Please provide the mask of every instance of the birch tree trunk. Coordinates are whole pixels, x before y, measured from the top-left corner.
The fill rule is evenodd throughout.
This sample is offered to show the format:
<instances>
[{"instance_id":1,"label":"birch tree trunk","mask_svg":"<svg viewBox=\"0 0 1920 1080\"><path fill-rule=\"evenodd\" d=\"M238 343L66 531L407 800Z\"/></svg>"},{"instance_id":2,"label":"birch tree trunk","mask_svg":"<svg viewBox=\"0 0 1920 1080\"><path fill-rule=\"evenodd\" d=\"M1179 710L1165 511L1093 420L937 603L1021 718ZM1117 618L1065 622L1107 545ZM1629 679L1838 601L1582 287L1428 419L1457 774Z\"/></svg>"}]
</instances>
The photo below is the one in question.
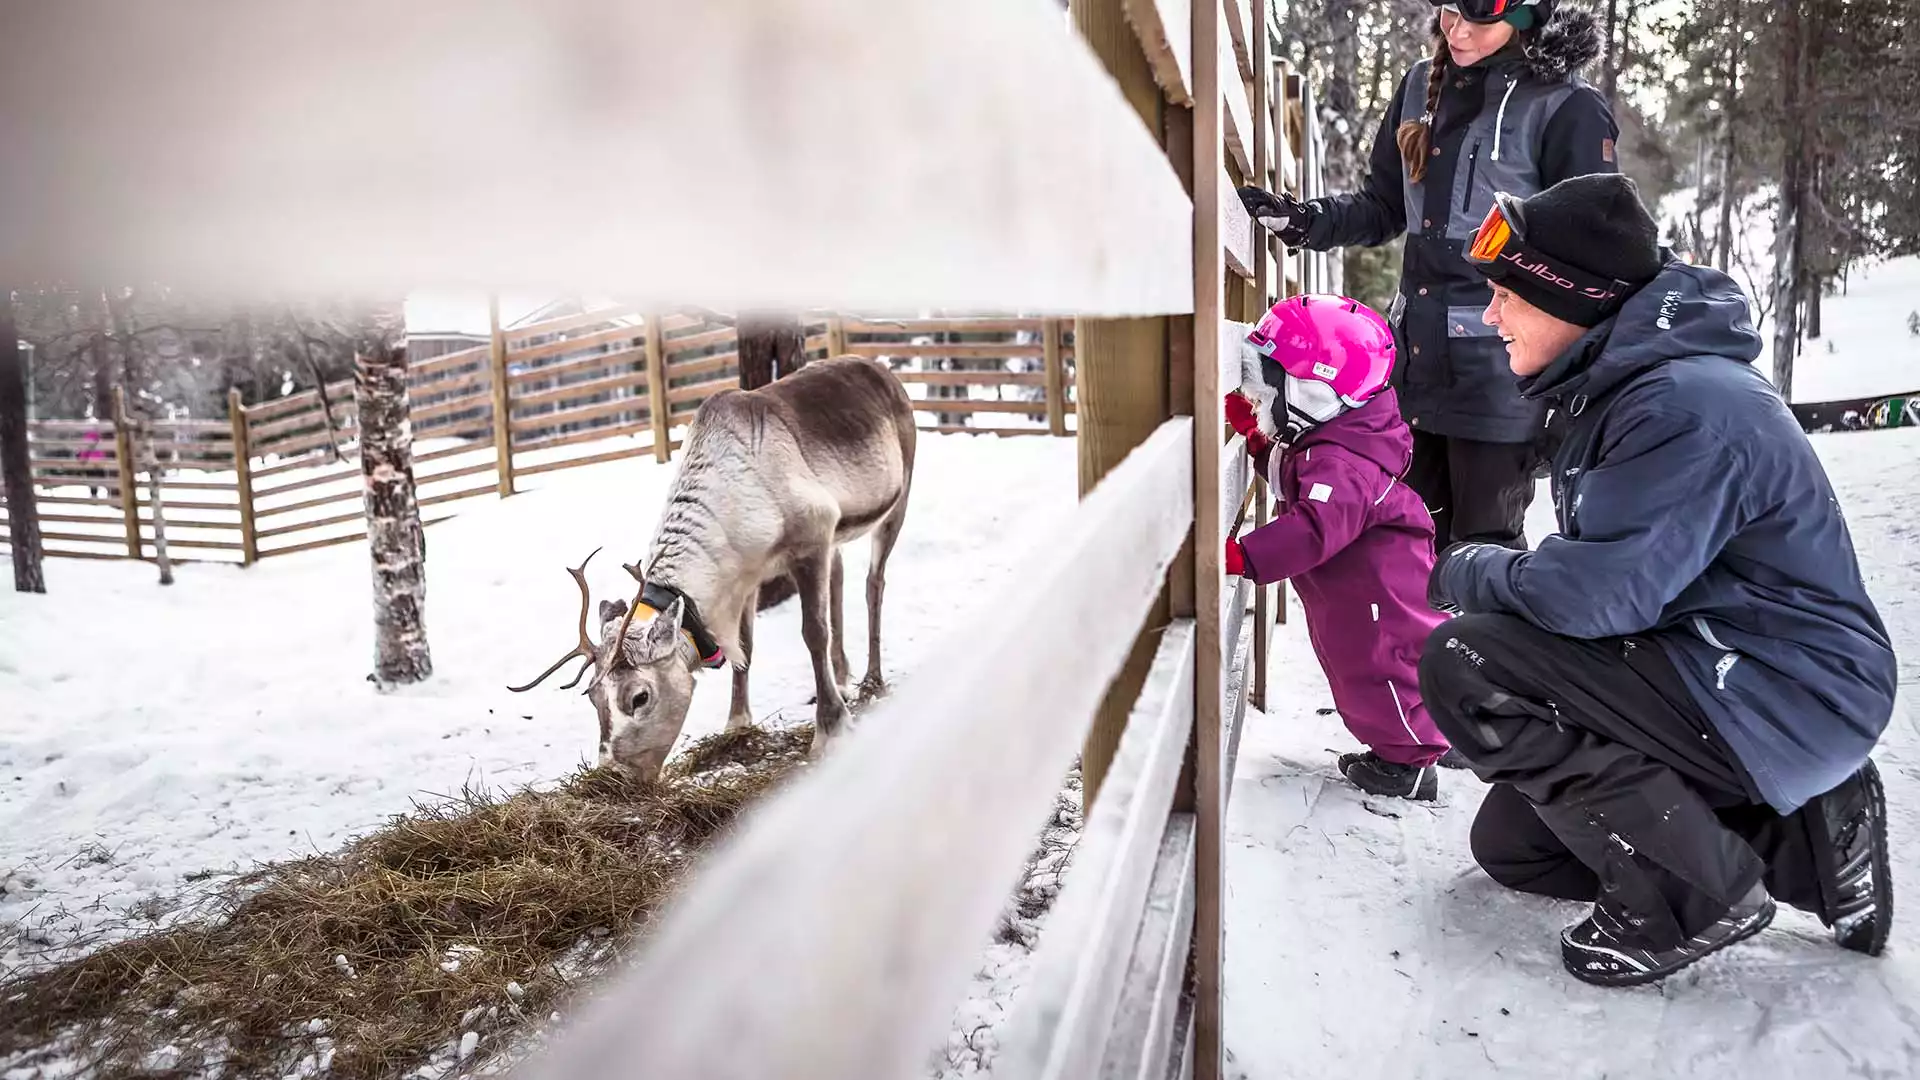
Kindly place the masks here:
<instances>
[{"instance_id":1,"label":"birch tree trunk","mask_svg":"<svg viewBox=\"0 0 1920 1080\"><path fill-rule=\"evenodd\" d=\"M376 645L373 680L381 689L423 681L433 673L424 623L424 532L420 518L412 466L410 414L403 318L398 305L378 311L356 340L355 379L366 522L372 566Z\"/></svg>"},{"instance_id":2,"label":"birch tree trunk","mask_svg":"<svg viewBox=\"0 0 1920 1080\"><path fill-rule=\"evenodd\" d=\"M167 546L162 471L154 445L152 426L142 418L135 421L135 443L138 449L140 467L146 472L149 495L148 499L154 533L153 543L160 584L167 587L175 582Z\"/></svg>"},{"instance_id":3,"label":"birch tree trunk","mask_svg":"<svg viewBox=\"0 0 1920 1080\"><path fill-rule=\"evenodd\" d=\"M9 537L16 592L45 593L42 540L32 479L27 424L27 391L23 358L20 351L12 291L0 288L0 480L3 484L8 514Z\"/></svg>"}]
</instances>

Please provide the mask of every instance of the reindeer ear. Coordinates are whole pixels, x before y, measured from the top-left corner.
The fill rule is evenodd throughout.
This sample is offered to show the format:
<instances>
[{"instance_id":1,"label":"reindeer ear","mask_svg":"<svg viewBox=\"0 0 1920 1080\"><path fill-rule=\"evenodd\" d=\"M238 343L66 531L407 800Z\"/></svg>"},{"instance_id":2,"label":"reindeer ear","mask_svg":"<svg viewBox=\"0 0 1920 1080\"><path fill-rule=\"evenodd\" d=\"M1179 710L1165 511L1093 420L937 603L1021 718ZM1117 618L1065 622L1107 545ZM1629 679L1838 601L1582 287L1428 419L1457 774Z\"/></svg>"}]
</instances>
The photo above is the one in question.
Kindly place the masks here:
<instances>
[{"instance_id":1,"label":"reindeer ear","mask_svg":"<svg viewBox=\"0 0 1920 1080\"><path fill-rule=\"evenodd\" d=\"M600 602L598 609L599 619L603 624L611 620L622 617L626 614L628 608L627 601L622 600L604 600Z\"/></svg>"},{"instance_id":2,"label":"reindeer ear","mask_svg":"<svg viewBox=\"0 0 1920 1080\"><path fill-rule=\"evenodd\" d=\"M678 648L685 604L683 599L676 597L666 610L656 615L649 623L646 629L647 651L654 656L666 655L669 649Z\"/></svg>"}]
</instances>

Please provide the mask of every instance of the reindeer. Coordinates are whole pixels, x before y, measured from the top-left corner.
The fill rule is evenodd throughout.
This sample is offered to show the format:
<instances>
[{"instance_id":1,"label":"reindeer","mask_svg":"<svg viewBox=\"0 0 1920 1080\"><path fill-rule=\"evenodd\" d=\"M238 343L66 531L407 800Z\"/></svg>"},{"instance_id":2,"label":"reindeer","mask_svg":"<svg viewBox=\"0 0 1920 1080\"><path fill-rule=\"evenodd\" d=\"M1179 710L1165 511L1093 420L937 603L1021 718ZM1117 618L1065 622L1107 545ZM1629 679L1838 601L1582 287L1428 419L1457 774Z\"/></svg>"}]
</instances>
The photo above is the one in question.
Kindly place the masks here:
<instances>
[{"instance_id":1,"label":"reindeer","mask_svg":"<svg viewBox=\"0 0 1920 1080\"><path fill-rule=\"evenodd\" d=\"M916 448L912 404L899 380L877 361L848 356L817 362L765 387L714 393L696 412L680 469L660 517L645 565L623 565L640 586L633 601L602 601L598 607L599 639L588 636L590 593L582 566L568 569L582 592L577 645L541 675L513 692L529 691L575 657L583 660L567 690L595 669L586 693L599 714L599 763L654 778L685 724L698 667L733 666L733 692L727 730L752 724L747 682L760 583L789 572L801 597L803 638L811 655L815 679L815 755L848 724L848 667L842 627L843 544L871 533L872 555L867 579L868 667L857 692L863 701L885 693L879 646L886 565L905 519Z\"/></svg>"}]
</instances>

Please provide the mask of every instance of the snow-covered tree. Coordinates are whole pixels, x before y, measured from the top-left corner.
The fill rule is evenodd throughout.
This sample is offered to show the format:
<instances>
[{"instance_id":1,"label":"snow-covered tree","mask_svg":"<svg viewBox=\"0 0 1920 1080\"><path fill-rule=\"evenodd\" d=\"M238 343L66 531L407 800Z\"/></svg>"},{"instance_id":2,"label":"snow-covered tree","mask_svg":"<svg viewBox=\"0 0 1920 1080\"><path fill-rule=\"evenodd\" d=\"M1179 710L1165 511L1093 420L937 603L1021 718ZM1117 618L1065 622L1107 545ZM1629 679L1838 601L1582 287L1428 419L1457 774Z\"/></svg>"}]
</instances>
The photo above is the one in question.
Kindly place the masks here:
<instances>
[{"instance_id":1,"label":"snow-covered tree","mask_svg":"<svg viewBox=\"0 0 1920 1080\"><path fill-rule=\"evenodd\" d=\"M433 673L425 626L425 543L412 465L404 312L399 303L374 308L356 335L355 397L357 406L366 521L372 567L376 639L374 682L382 687L420 682Z\"/></svg>"}]
</instances>

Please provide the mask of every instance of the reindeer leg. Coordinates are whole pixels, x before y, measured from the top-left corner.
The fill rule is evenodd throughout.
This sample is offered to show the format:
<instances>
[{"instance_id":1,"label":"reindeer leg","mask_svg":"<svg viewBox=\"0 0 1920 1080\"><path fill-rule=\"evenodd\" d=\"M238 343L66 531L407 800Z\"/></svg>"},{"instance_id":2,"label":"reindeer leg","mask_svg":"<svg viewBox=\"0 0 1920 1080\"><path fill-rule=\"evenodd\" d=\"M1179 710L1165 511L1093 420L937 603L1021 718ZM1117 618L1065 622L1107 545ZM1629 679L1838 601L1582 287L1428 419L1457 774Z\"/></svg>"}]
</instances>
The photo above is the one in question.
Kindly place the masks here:
<instances>
[{"instance_id":1,"label":"reindeer leg","mask_svg":"<svg viewBox=\"0 0 1920 1080\"><path fill-rule=\"evenodd\" d=\"M732 695L730 711L725 730L733 731L752 726L753 720L748 697L748 670L744 667L736 667L732 677ZM739 631L740 646L745 654L744 658L750 662L753 654L753 627L758 599L751 599L743 608Z\"/></svg>"},{"instance_id":2,"label":"reindeer leg","mask_svg":"<svg viewBox=\"0 0 1920 1080\"><path fill-rule=\"evenodd\" d=\"M843 615L844 605L844 569L842 553L837 544L833 549L830 591L831 612L832 659L836 683L844 692L850 683L850 667L846 653Z\"/></svg>"},{"instance_id":3,"label":"reindeer leg","mask_svg":"<svg viewBox=\"0 0 1920 1080\"><path fill-rule=\"evenodd\" d=\"M814 752L819 752L829 740L843 733L848 715L847 706L831 669L831 605L828 594L831 581L831 556L825 549L817 554L796 559L792 564L795 582L802 604L801 633L811 655L816 682Z\"/></svg>"},{"instance_id":4,"label":"reindeer leg","mask_svg":"<svg viewBox=\"0 0 1920 1080\"><path fill-rule=\"evenodd\" d=\"M878 525L873 536L871 558L867 582L868 632L868 668L859 688L861 700L867 700L884 695L887 690L882 668L881 653L881 619L885 588L885 569L904 522L904 496L897 509Z\"/></svg>"}]
</instances>

